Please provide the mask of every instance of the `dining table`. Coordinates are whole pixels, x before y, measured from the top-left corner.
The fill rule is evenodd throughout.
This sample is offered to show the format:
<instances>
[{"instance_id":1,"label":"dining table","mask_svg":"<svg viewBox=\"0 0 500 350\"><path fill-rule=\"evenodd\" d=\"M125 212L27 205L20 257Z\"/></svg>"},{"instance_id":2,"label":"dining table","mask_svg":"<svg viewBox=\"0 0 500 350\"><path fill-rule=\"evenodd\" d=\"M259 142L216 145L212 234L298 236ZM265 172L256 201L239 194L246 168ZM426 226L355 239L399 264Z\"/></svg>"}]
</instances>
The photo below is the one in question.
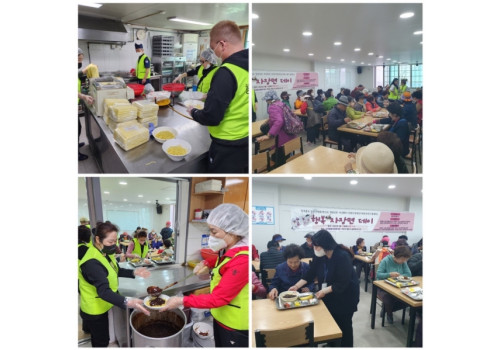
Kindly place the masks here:
<instances>
[{"instance_id":1,"label":"dining table","mask_svg":"<svg viewBox=\"0 0 500 350\"><path fill-rule=\"evenodd\" d=\"M416 315L417 311L423 307L423 300L414 300L402 292L400 288L396 287L384 280L378 280L373 282L372 294L370 311L371 313L371 329L375 329L376 307L377 291L380 289L390 294L410 307L410 316L407 337L406 346L411 347L413 343ZM413 276L412 279L419 284L417 286L423 289L423 276Z\"/></svg>"},{"instance_id":2,"label":"dining table","mask_svg":"<svg viewBox=\"0 0 500 350\"><path fill-rule=\"evenodd\" d=\"M346 163L351 162L348 157L349 153L323 146L319 146L273 170L268 174L326 174L330 173L345 174L346 172L344 167ZM353 169L356 169L356 164L352 163Z\"/></svg>"},{"instance_id":3,"label":"dining table","mask_svg":"<svg viewBox=\"0 0 500 350\"><path fill-rule=\"evenodd\" d=\"M263 134L260 129L262 125L269 121L269 119L264 119L262 120L258 120L254 122L252 122L252 139L253 139L259 136L262 136Z\"/></svg>"},{"instance_id":4,"label":"dining table","mask_svg":"<svg viewBox=\"0 0 500 350\"><path fill-rule=\"evenodd\" d=\"M342 332L325 305L322 300L319 300L319 304L305 307L279 310L276 305L276 301L269 299L262 299L258 300L252 300L252 334L251 339L253 348L256 344L255 335L255 330L282 330L298 326L313 319L314 323L314 341L315 345L328 342L340 342L342 336ZM299 346L304 344L295 344Z\"/></svg>"},{"instance_id":5,"label":"dining table","mask_svg":"<svg viewBox=\"0 0 500 350\"><path fill-rule=\"evenodd\" d=\"M336 129L338 130L336 131L358 135L367 136L376 139L381 131L373 131L375 129L370 129L369 131L365 130L365 126L373 122L373 120L379 119L381 118L376 118L371 115L366 115L358 119L353 120L352 122L357 124L360 128L354 128L347 125L349 124L344 124ZM389 128L389 124L384 124L382 130L385 130Z\"/></svg>"}]
</instances>

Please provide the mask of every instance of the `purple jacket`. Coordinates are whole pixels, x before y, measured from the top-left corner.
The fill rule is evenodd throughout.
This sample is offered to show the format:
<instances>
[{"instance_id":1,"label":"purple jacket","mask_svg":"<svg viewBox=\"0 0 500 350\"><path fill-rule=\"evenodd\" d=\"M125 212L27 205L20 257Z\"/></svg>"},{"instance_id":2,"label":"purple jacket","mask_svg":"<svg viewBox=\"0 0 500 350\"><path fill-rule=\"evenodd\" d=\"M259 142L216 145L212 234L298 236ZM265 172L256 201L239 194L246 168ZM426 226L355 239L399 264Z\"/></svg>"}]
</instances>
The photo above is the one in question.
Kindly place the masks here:
<instances>
[{"instance_id":1,"label":"purple jacket","mask_svg":"<svg viewBox=\"0 0 500 350\"><path fill-rule=\"evenodd\" d=\"M278 136L278 147L280 147L285 143L297 137L296 135L290 135L286 133L283 129L284 123L283 112L282 110L284 105L282 101L277 101L268 106L269 121L270 129L269 134L275 137Z\"/></svg>"}]
</instances>

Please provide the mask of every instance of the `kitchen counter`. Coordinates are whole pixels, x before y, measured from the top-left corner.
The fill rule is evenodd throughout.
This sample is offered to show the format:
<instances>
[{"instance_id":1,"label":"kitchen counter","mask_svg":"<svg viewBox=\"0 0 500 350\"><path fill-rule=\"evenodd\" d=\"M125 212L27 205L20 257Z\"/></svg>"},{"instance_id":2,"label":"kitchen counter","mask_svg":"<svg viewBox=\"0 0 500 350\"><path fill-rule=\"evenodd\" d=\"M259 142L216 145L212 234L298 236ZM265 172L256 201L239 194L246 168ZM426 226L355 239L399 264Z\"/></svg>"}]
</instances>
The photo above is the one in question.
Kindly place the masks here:
<instances>
[{"instance_id":1,"label":"kitchen counter","mask_svg":"<svg viewBox=\"0 0 500 350\"><path fill-rule=\"evenodd\" d=\"M152 275L148 278L135 277L135 279L129 278L119 278L119 293L124 296L144 299L147 295L147 288L150 286L156 286L163 288L168 285L185 277L192 273L193 269L176 264L169 265L165 265L148 268ZM193 276L179 283L165 291L164 294L171 296L209 286L210 281L201 279L197 276ZM135 269L129 262L119 263L120 268Z\"/></svg>"},{"instance_id":2,"label":"kitchen counter","mask_svg":"<svg viewBox=\"0 0 500 350\"><path fill-rule=\"evenodd\" d=\"M128 151L123 150L114 140L113 133L102 118L94 114L89 108L85 108L86 135L89 141L89 146L95 158L100 169L104 173L206 173L208 164L208 151L211 141L207 127L181 116L168 107L160 107L158 114L158 126L167 126L175 128L178 133L177 138L186 140L192 145L192 151L184 160L176 162L171 160L162 150L162 144L151 138L148 142ZM180 113L188 115L185 107L177 104L173 107Z\"/></svg>"}]
</instances>

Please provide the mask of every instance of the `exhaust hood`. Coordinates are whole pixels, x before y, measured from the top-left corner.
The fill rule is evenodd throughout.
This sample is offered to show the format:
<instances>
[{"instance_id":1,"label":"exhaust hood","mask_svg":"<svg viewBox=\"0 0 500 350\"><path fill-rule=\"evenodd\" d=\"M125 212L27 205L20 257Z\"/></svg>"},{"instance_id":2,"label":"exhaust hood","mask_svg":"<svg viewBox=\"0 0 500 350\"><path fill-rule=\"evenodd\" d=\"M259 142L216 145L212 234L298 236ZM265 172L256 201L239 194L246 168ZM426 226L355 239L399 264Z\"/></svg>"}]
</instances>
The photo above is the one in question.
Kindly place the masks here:
<instances>
[{"instance_id":1,"label":"exhaust hood","mask_svg":"<svg viewBox=\"0 0 500 350\"><path fill-rule=\"evenodd\" d=\"M127 42L133 41L132 35L127 29L123 23L119 21L108 19L79 15L78 18L78 39L92 42L115 43L123 44Z\"/></svg>"}]
</instances>

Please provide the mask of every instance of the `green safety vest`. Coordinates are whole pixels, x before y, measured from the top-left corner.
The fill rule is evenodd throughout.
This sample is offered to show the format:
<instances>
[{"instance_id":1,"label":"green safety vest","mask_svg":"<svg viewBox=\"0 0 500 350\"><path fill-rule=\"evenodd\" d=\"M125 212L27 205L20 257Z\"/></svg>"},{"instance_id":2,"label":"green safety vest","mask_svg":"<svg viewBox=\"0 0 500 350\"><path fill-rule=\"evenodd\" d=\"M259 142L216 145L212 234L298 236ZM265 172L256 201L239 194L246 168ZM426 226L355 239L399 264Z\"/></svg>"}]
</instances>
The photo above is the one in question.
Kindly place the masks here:
<instances>
[{"instance_id":1,"label":"green safety vest","mask_svg":"<svg viewBox=\"0 0 500 350\"><path fill-rule=\"evenodd\" d=\"M204 69L203 65L200 65L200 67L197 74L198 78L201 79L203 75L203 69Z\"/></svg>"},{"instance_id":2,"label":"green safety vest","mask_svg":"<svg viewBox=\"0 0 500 350\"><path fill-rule=\"evenodd\" d=\"M211 309L212 316L219 322L230 328L238 330L248 330L249 300L249 284L247 283L241 290L235 298L230 301L227 305L220 307ZM231 257L226 256L219 266L219 258L217 259L216 266L212 271L212 277L210 285L210 293L218 285L222 277L220 273L220 268L230 261ZM239 255L249 255L249 251L241 251L235 254L233 258Z\"/></svg>"},{"instance_id":3,"label":"green safety vest","mask_svg":"<svg viewBox=\"0 0 500 350\"><path fill-rule=\"evenodd\" d=\"M144 65L144 60L148 57L144 54L143 54L138 61L136 68L136 75L138 79L144 79L146 71L146 69ZM147 77L145 78L148 79L149 79L151 75L151 69L150 69Z\"/></svg>"},{"instance_id":4,"label":"green safety vest","mask_svg":"<svg viewBox=\"0 0 500 350\"><path fill-rule=\"evenodd\" d=\"M254 113L256 112L255 107L255 92L252 88L252 109Z\"/></svg>"},{"instance_id":5,"label":"green safety vest","mask_svg":"<svg viewBox=\"0 0 500 350\"><path fill-rule=\"evenodd\" d=\"M78 93L81 93L81 81L79 77L78 80ZM78 96L78 103L80 102L80 98Z\"/></svg>"},{"instance_id":6,"label":"green safety vest","mask_svg":"<svg viewBox=\"0 0 500 350\"><path fill-rule=\"evenodd\" d=\"M209 89L210 91L211 81L215 73L219 68L220 67L216 67L210 71L201 81L201 85L199 80L197 90L198 91L205 93L208 93Z\"/></svg>"},{"instance_id":7,"label":"green safety vest","mask_svg":"<svg viewBox=\"0 0 500 350\"><path fill-rule=\"evenodd\" d=\"M237 140L249 136L249 129L248 100L249 96L248 81L248 71L233 64L225 63L220 67L225 67L231 71L235 77L237 82L237 90L234 97L225 111L224 116L219 125L215 126L208 126L208 129L211 135L216 138L226 140Z\"/></svg>"},{"instance_id":8,"label":"green safety vest","mask_svg":"<svg viewBox=\"0 0 500 350\"><path fill-rule=\"evenodd\" d=\"M80 307L83 312L92 315L100 315L112 308L113 304L103 300L99 297L95 286L86 281L81 272L81 265L90 260L95 259L101 263L105 267L108 272L107 280L108 279L110 289L114 292L118 292L118 268L114 254L109 255L111 261L110 263L101 252L91 244L89 244L89 249L85 255L79 263L79 268L78 272L80 295Z\"/></svg>"},{"instance_id":9,"label":"green safety vest","mask_svg":"<svg viewBox=\"0 0 500 350\"><path fill-rule=\"evenodd\" d=\"M406 85L402 86L400 86L400 93L402 94L406 91L408 86Z\"/></svg>"},{"instance_id":10,"label":"green safety vest","mask_svg":"<svg viewBox=\"0 0 500 350\"><path fill-rule=\"evenodd\" d=\"M395 100L399 99L399 95L400 96L398 88L394 85L395 87L394 91L389 91L389 94L388 99Z\"/></svg>"},{"instance_id":11,"label":"green safety vest","mask_svg":"<svg viewBox=\"0 0 500 350\"><path fill-rule=\"evenodd\" d=\"M144 247L142 255L141 254L141 246L137 238L135 238L133 239L134 243L134 248L132 252L132 254L136 254L140 256L141 258L145 258L148 252L148 248L147 241L144 245Z\"/></svg>"}]
</instances>

